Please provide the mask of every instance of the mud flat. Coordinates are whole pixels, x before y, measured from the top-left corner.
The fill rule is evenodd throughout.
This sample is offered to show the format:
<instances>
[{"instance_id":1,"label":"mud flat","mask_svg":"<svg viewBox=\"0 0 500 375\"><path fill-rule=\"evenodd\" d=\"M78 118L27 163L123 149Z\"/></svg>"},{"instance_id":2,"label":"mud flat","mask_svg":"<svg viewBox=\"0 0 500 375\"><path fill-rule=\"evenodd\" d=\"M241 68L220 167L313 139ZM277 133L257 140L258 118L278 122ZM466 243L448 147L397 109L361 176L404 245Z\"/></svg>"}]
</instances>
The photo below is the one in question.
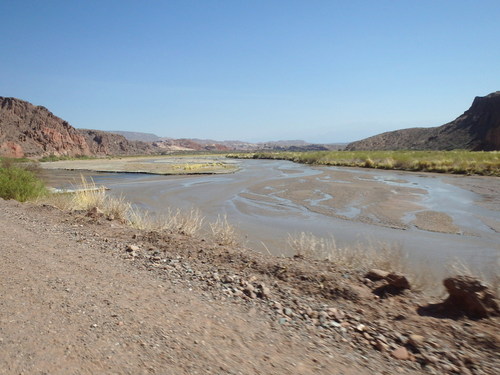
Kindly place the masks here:
<instances>
[{"instance_id":1,"label":"mud flat","mask_svg":"<svg viewBox=\"0 0 500 375\"><path fill-rule=\"evenodd\" d=\"M102 172L127 173L136 173L166 175L186 175L209 174L223 174L236 172L238 164L225 158L208 156L200 156L194 157L190 156L178 157L165 156L163 157L138 157L120 158L60 161L41 163L42 168L53 170L68 170Z\"/></svg>"},{"instance_id":2,"label":"mud flat","mask_svg":"<svg viewBox=\"0 0 500 375\"><path fill-rule=\"evenodd\" d=\"M334 237L338 246L400 247L412 261L422 265L422 271L444 274L448 265L457 259L477 270L491 274L496 273L500 251L500 195L498 177L475 177L331 167L314 167L283 161L253 160L239 160L238 173L207 176L158 176L135 174L106 174L92 175L96 182L111 188L110 193L123 196L137 206L158 214L170 208L189 209L196 206L209 220L225 213L230 222L238 228L243 242L251 249L281 255L292 255L287 239L291 233L310 232L319 237ZM48 180L58 187L78 175L74 172L54 171Z\"/></svg>"}]
</instances>

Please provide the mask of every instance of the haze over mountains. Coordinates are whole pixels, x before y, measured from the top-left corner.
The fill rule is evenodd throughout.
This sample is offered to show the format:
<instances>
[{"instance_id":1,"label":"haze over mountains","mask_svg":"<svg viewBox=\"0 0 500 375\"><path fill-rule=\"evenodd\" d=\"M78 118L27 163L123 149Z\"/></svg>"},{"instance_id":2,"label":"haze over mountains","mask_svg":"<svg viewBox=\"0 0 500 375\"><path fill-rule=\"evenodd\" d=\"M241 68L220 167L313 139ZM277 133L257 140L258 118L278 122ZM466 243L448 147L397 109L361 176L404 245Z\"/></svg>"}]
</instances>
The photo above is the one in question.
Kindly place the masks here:
<instances>
[{"instance_id":1,"label":"haze over mountains","mask_svg":"<svg viewBox=\"0 0 500 375\"><path fill-rule=\"evenodd\" d=\"M236 141L222 141L195 139L180 139L164 138L148 133L121 131L108 132L88 129L76 129L66 121L56 116L43 106L36 106L24 100L8 97L0 97L0 156L37 157L51 155L88 156L158 154L179 151L233 151L281 150L298 151L342 149L346 144L312 144L298 140L255 143ZM411 128L384 133L347 145L346 150L451 150L455 149L478 150L500 150L500 90L483 97L476 97L468 110L452 122L433 128Z\"/></svg>"},{"instance_id":2,"label":"haze over mountains","mask_svg":"<svg viewBox=\"0 0 500 375\"><path fill-rule=\"evenodd\" d=\"M285 140L262 142L247 142L236 140L227 140L221 141L209 139L187 138L177 139L166 137L160 137L151 133L147 133L124 131L119 130L110 132L121 135L131 141L138 141L151 142L160 147L176 147L195 150L244 151L269 150L332 150L343 149L348 143L313 144L302 140Z\"/></svg>"}]
</instances>

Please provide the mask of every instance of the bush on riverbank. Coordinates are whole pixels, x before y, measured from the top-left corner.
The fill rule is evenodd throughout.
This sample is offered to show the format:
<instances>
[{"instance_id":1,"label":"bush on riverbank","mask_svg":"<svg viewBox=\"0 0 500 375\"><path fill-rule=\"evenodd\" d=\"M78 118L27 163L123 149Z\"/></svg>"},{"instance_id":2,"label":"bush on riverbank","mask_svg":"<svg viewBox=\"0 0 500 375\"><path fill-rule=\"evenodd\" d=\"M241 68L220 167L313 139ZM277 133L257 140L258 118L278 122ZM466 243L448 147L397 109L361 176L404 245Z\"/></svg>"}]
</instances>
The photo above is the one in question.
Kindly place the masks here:
<instances>
[{"instance_id":1,"label":"bush on riverbank","mask_svg":"<svg viewBox=\"0 0 500 375\"><path fill-rule=\"evenodd\" d=\"M24 166L9 159L2 159L0 166L0 197L4 199L14 199L23 202L43 196L47 194L47 190L44 184L30 168L33 166L25 165Z\"/></svg>"},{"instance_id":2,"label":"bush on riverbank","mask_svg":"<svg viewBox=\"0 0 500 375\"><path fill-rule=\"evenodd\" d=\"M73 156L59 155L50 154L52 155L45 156L39 159L40 162L52 162L57 161L76 160L89 160L96 159L96 157L94 156L80 155Z\"/></svg>"},{"instance_id":3,"label":"bush on riverbank","mask_svg":"<svg viewBox=\"0 0 500 375\"><path fill-rule=\"evenodd\" d=\"M461 174L473 174L491 176L500 176L500 152L496 151L488 152L476 152L460 150L454 151L326 151L304 152L267 152L251 153L229 154L228 157L236 158L288 160L306 164L336 166L342 166L413 171Z\"/></svg>"}]
</instances>

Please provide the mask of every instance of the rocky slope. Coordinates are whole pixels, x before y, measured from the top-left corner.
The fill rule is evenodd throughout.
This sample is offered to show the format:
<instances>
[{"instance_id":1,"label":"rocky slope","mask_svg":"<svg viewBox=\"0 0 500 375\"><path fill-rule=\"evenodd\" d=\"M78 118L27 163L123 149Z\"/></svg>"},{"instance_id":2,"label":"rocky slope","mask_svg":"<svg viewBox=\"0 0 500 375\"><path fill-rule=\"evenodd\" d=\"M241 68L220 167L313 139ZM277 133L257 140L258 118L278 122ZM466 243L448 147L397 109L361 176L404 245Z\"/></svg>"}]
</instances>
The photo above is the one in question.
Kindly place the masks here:
<instances>
[{"instance_id":1,"label":"rocky slope","mask_svg":"<svg viewBox=\"0 0 500 375\"><path fill-rule=\"evenodd\" d=\"M476 151L483 150L487 151L494 150L500 150L500 91L485 96L475 98L470 108L462 115L453 121L442 126L430 128L413 128L387 132L352 143L347 146L346 150L444 150L463 149Z\"/></svg>"},{"instance_id":2,"label":"rocky slope","mask_svg":"<svg viewBox=\"0 0 500 375\"><path fill-rule=\"evenodd\" d=\"M54 115L43 106L35 106L28 102L13 98L0 97L0 155L16 157L46 155L52 154L59 155L92 155L91 150L83 135L74 128L67 122Z\"/></svg>"},{"instance_id":3,"label":"rocky slope","mask_svg":"<svg viewBox=\"0 0 500 375\"><path fill-rule=\"evenodd\" d=\"M131 142L120 135L94 130L80 130L73 127L66 121L56 116L43 106L36 106L26 101L9 97L0 97L0 156L21 157L34 157L52 155L63 156L91 156L144 154L154 152L155 148L151 145L143 142Z\"/></svg>"},{"instance_id":4,"label":"rocky slope","mask_svg":"<svg viewBox=\"0 0 500 375\"><path fill-rule=\"evenodd\" d=\"M148 143L140 141L129 141L124 136L103 131L88 129L77 129L84 137L91 151L92 155L139 155L150 154L157 151L155 147Z\"/></svg>"}]
</instances>

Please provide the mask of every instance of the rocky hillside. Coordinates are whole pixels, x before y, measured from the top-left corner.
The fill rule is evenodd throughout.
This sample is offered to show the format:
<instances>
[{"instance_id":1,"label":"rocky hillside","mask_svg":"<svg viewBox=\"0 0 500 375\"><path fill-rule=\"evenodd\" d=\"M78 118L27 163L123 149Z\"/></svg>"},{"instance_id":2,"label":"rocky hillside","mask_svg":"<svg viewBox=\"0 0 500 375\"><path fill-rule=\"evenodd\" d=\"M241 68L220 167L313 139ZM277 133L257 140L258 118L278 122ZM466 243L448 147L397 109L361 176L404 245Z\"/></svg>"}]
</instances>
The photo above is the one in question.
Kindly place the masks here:
<instances>
[{"instance_id":1,"label":"rocky hillside","mask_svg":"<svg viewBox=\"0 0 500 375\"><path fill-rule=\"evenodd\" d=\"M129 131L113 130L109 132L112 133L124 136L127 140L134 141L153 142L160 141L163 139L162 138L152 133L135 132Z\"/></svg>"},{"instance_id":2,"label":"rocky hillside","mask_svg":"<svg viewBox=\"0 0 500 375\"><path fill-rule=\"evenodd\" d=\"M54 115L43 106L35 106L28 102L14 98L0 97L0 155L17 157L55 154L56 155L92 155L85 137L67 122Z\"/></svg>"},{"instance_id":3,"label":"rocky hillside","mask_svg":"<svg viewBox=\"0 0 500 375\"><path fill-rule=\"evenodd\" d=\"M476 151L483 150L487 151L494 150L500 150L500 91L485 96L475 98L470 108L462 115L453 121L442 126L430 128L413 128L387 132L352 143L347 146L346 150L444 150L463 149Z\"/></svg>"},{"instance_id":4,"label":"rocky hillside","mask_svg":"<svg viewBox=\"0 0 500 375\"><path fill-rule=\"evenodd\" d=\"M23 157L34 157L51 155L64 156L73 156L82 155L86 156L101 155L123 155L152 153L155 149L152 145L141 142L131 142L120 135L94 130L80 130L73 127L66 121L56 116L43 106L36 106L26 101L9 97L0 97L0 156Z\"/></svg>"},{"instance_id":5,"label":"rocky hillside","mask_svg":"<svg viewBox=\"0 0 500 375\"><path fill-rule=\"evenodd\" d=\"M77 129L84 137L89 146L92 155L137 155L150 154L155 152L157 149L148 143L140 141L129 141L124 136L99 130L85 129Z\"/></svg>"}]
</instances>

